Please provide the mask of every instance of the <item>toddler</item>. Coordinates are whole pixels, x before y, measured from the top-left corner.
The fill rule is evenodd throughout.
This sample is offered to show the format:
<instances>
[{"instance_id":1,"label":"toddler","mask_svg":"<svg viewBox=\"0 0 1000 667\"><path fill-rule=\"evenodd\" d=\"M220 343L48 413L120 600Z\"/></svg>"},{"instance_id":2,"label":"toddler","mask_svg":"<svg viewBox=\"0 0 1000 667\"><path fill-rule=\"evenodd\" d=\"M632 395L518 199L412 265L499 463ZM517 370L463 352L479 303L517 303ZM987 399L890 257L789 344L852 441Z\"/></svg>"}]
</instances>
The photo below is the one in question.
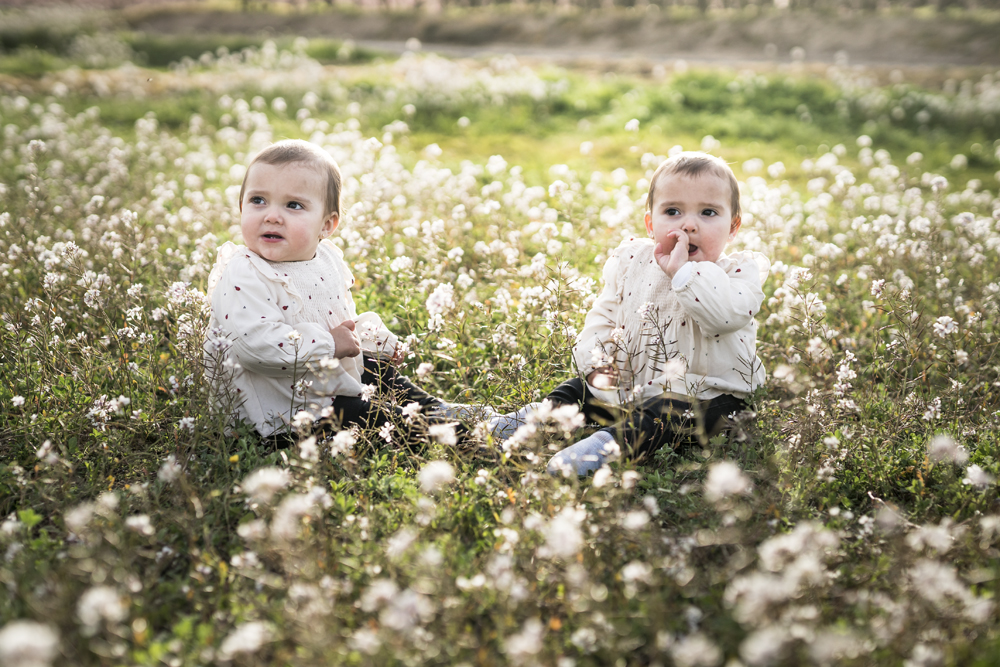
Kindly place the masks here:
<instances>
[{"instance_id":1,"label":"toddler","mask_svg":"<svg viewBox=\"0 0 1000 667\"><path fill-rule=\"evenodd\" d=\"M424 413L441 419L465 416L470 406L447 404L416 387L393 367L402 359L403 347L374 312L358 315L349 289L355 282L339 248L326 238L337 228L340 218L341 173L333 159L316 145L301 140L285 140L264 149L249 163L240 192L240 220L244 246L224 243L209 279L208 292L212 304L210 334L205 346L207 368L217 387L218 399L233 406L236 417L251 421L262 436L275 438L279 445L291 440L289 425L300 410L347 425L381 428L404 411L399 407L380 408L368 400L375 393L408 404L416 402ZM411 418L416 408L410 404L405 415ZM394 425L384 428L390 440Z\"/></svg>"},{"instance_id":2,"label":"toddler","mask_svg":"<svg viewBox=\"0 0 1000 667\"><path fill-rule=\"evenodd\" d=\"M644 222L649 239L628 238L614 250L603 268L604 287L587 316L572 353L580 376L558 386L546 399L554 404L577 404L589 422L604 428L558 453L549 461L549 472L584 475L620 455L621 451L635 460L660 448L691 440L703 441L726 426L726 417L745 408L744 398L765 381L765 372L756 354L756 316L764 299L761 287L771 265L762 254L749 252L723 253L726 243L734 238L741 224L738 182L729 166L719 158L700 152L683 152L661 163L651 179ZM518 417L523 419L533 406L528 406L519 413L492 422L501 438Z\"/></svg>"}]
</instances>

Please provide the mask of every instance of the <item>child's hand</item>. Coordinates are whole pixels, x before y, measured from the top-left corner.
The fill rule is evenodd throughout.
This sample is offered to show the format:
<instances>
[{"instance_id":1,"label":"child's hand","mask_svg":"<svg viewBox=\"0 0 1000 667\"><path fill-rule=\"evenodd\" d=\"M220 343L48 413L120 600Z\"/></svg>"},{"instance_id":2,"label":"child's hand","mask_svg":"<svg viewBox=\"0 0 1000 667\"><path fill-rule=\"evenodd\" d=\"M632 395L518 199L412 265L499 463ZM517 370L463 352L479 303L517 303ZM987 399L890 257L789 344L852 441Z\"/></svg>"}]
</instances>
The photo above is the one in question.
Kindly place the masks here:
<instances>
[{"instance_id":1,"label":"child's hand","mask_svg":"<svg viewBox=\"0 0 1000 667\"><path fill-rule=\"evenodd\" d=\"M609 389L618 386L620 376L617 367L610 365L593 370L588 376L587 379L588 384L598 389Z\"/></svg>"},{"instance_id":2,"label":"child's hand","mask_svg":"<svg viewBox=\"0 0 1000 667\"><path fill-rule=\"evenodd\" d=\"M361 350L359 337L355 330L356 326L354 320L346 320L330 330L334 340L335 350L334 356L339 359L346 357L353 357L359 355Z\"/></svg>"},{"instance_id":3,"label":"child's hand","mask_svg":"<svg viewBox=\"0 0 1000 667\"><path fill-rule=\"evenodd\" d=\"M654 256L661 269L672 279L678 270L689 260L688 236L684 231L676 229L668 232L665 243L657 243L654 249Z\"/></svg>"}]
</instances>

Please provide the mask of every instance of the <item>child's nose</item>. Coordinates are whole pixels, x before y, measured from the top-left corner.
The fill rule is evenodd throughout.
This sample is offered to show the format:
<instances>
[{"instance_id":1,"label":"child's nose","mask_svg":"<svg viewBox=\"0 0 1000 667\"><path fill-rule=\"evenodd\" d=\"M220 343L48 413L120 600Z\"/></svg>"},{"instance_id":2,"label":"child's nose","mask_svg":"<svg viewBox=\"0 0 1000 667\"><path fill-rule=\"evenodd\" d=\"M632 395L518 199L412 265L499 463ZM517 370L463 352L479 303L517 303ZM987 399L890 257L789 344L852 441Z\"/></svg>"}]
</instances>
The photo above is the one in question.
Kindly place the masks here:
<instances>
[{"instance_id":1,"label":"child's nose","mask_svg":"<svg viewBox=\"0 0 1000 667\"><path fill-rule=\"evenodd\" d=\"M268 208L265 214L265 220L269 222L281 222L282 220L281 210L280 207L268 207Z\"/></svg>"}]
</instances>

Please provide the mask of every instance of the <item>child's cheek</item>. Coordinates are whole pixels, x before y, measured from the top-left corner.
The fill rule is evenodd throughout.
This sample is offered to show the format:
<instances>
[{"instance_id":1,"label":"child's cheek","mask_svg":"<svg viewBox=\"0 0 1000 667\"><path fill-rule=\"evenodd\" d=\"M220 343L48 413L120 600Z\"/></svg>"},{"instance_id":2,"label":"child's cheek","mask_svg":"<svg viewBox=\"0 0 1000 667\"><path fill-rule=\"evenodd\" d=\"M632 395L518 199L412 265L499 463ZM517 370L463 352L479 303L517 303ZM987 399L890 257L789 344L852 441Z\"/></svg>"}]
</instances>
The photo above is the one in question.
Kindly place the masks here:
<instances>
[{"instance_id":1,"label":"child's cheek","mask_svg":"<svg viewBox=\"0 0 1000 667\"><path fill-rule=\"evenodd\" d=\"M676 242L675 238L670 236L670 232L672 232L674 228L666 225L660 225L654 229L654 242L659 243L665 248L671 248Z\"/></svg>"}]
</instances>

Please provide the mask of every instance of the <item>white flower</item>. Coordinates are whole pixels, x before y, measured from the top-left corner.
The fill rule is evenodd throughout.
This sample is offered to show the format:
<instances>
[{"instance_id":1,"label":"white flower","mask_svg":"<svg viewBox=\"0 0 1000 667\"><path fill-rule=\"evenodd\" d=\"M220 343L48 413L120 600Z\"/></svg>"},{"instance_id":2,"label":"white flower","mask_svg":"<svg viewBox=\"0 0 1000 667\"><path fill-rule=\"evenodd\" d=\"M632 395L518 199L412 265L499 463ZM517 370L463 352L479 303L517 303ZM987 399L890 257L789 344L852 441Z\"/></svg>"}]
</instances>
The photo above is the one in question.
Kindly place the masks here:
<instances>
[{"instance_id":1,"label":"white flower","mask_svg":"<svg viewBox=\"0 0 1000 667\"><path fill-rule=\"evenodd\" d=\"M12 405L15 407L20 407L24 405L25 401L24 397L19 395L15 395L17 396L12 397Z\"/></svg>"},{"instance_id":2,"label":"white flower","mask_svg":"<svg viewBox=\"0 0 1000 667\"><path fill-rule=\"evenodd\" d=\"M418 533L411 528L403 527L387 541L385 551L387 556L391 559L395 559L403 555L418 538Z\"/></svg>"},{"instance_id":3,"label":"white flower","mask_svg":"<svg viewBox=\"0 0 1000 667\"><path fill-rule=\"evenodd\" d=\"M629 120L624 127L625 131L633 132L638 131L640 125L640 121L634 118Z\"/></svg>"},{"instance_id":4,"label":"white flower","mask_svg":"<svg viewBox=\"0 0 1000 667\"><path fill-rule=\"evenodd\" d=\"M752 486L750 480L745 476L739 466L729 461L722 461L711 465L705 484L705 497L711 501L719 500L735 494L748 494Z\"/></svg>"},{"instance_id":5,"label":"white flower","mask_svg":"<svg viewBox=\"0 0 1000 667\"><path fill-rule=\"evenodd\" d=\"M178 423L178 428L181 430L186 430L192 433L195 429L195 419L191 417L187 417L181 419Z\"/></svg>"},{"instance_id":6,"label":"white flower","mask_svg":"<svg viewBox=\"0 0 1000 667\"><path fill-rule=\"evenodd\" d=\"M544 632L544 625L537 619L529 619L525 623L520 632L507 637L503 643L504 653L515 663L525 662L542 650L542 639Z\"/></svg>"},{"instance_id":7,"label":"white flower","mask_svg":"<svg viewBox=\"0 0 1000 667\"><path fill-rule=\"evenodd\" d=\"M159 480L167 484L174 483L180 476L182 469L175 456L171 454L166 459L159 470L157 475Z\"/></svg>"},{"instance_id":8,"label":"white flower","mask_svg":"<svg viewBox=\"0 0 1000 667\"><path fill-rule=\"evenodd\" d=\"M613 479L613 473L609 467L605 465L600 468L594 475L592 482L592 487L599 488L604 486Z\"/></svg>"},{"instance_id":9,"label":"white flower","mask_svg":"<svg viewBox=\"0 0 1000 667\"><path fill-rule=\"evenodd\" d=\"M393 438L392 433L395 429L395 425L390 422L386 422L379 430L379 436L387 443L391 443Z\"/></svg>"},{"instance_id":10,"label":"white flower","mask_svg":"<svg viewBox=\"0 0 1000 667\"><path fill-rule=\"evenodd\" d=\"M954 319L949 316L942 316L937 318L933 326L934 333L942 338L958 330L958 324Z\"/></svg>"},{"instance_id":11,"label":"white flower","mask_svg":"<svg viewBox=\"0 0 1000 667\"><path fill-rule=\"evenodd\" d=\"M651 566L646 563L639 561L632 561L625 566L621 572L622 579L627 582L633 582L637 581L648 582L653 571Z\"/></svg>"},{"instance_id":12,"label":"white flower","mask_svg":"<svg viewBox=\"0 0 1000 667\"><path fill-rule=\"evenodd\" d=\"M960 445L952 438L946 434L941 434L934 437L928 442L927 449L928 458L933 462L947 461L959 464L964 464L968 459L968 453L964 447Z\"/></svg>"},{"instance_id":13,"label":"white flower","mask_svg":"<svg viewBox=\"0 0 1000 667\"><path fill-rule=\"evenodd\" d=\"M455 425L450 423L443 424L434 424L428 427L428 434L436 441L445 445L453 445L457 444L457 438Z\"/></svg>"},{"instance_id":14,"label":"white flower","mask_svg":"<svg viewBox=\"0 0 1000 667\"><path fill-rule=\"evenodd\" d=\"M415 417L419 414L422 408L421 404L414 401L405 405L400 409L403 416L408 423L411 423Z\"/></svg>"},{"instance_id":15,"label":"white flower","mask_svg":"<svg viewBox=\"0 0 1000 667\"><path fill-rule=\"evenodd\" d=\"M419 594L411 589L406 589L401 593L392 597L388 604L382 611L379 617L383 625L397 631L403 631L411 629L420 621L428 621L434 615L435 607L427 596Z\"/></svg>"},{"instance_id":16,"label":"white flower","mask_svg":"<svg viewBox=\"0 0 1000 667\"><path fill-rule=\"evenodd\" d=\"M94 514L96 507L92 502L85 502L73 508L65 513L64 518L64 522L69 531L78 535L82 534L86 529Z\"/></svg>"},{"instance_id":17,"label":"white flower","mask_svg":"<svg viewBox=\"0 0 1000 667\"><path fill-rule=\"evenodd\" d=\"M416 374L419 379L425 379L428 375L434 371L434 366L432 363L424 362L419 364L416 370Z\"/></svg>"},{"instance_id":18,"label":"white flower","mask_svg":"<svg viewBox=\"0 0 1000 667\"><path fill-rule=\"evenodd\" d=\"M369 613L380 608L398 594L398 586L392 579L377 579L371 583L362 595L360 599L360 603L362 610Z\"/></svg>"},{"instance_id":19,"label":"white flower","mask_svg":"<svg viewBox=\"0 0 1000 667\"><path fill-rule=\"evenodd\" d=\"M621 522L623 527L627 530L633 531L641 529L649 523L650 517L646 511L642 510L633 510L626 513L623 517Z\"/></svg>"},{"instance_id":20,"label":"white flower","mask_svg":"<svg viewBox=\"0 0 1000 667\"><path fill-rule=\"evenodd\" d=\"M700 632L683 638L673 644L670 648L670 652L675 664L679 667L714 667L722 661L723 656L719 648Z\"/></svg>"},{"instance_id":21,"label":"white flower","mask_svg":"<svg viewBox=\"0 0 1000 667\"><path fill-rule=\"evenodd\" d=\"M546 541L538 550L538 556L569 559L579 552L584 543L581 525L586 518L587 514L585 509L568 506L563 509L544 525L542 531Z\"/></svg>"},{"instance_id":22,"label":"white flower","mask_svg":"<svg viewBox=\"0 0 1000 667\"><path fill-rule=\"evenodd\" d=\"M95 586L84 593L79 600L77 606L77 615L84 627L85 632L94 633L103 620L112 623L119 623L127 617L127 609L115 589L109 586Z\"/></svg>"},{"instance_id":23,"label":"white flower","mask_svg":"<svg viewBox=\"0 0 1000 667\"><path fill-rule=\"evenodd\" d=\"M241 484L243 491L254 500L267 505L276 493L286 487L292 480L291 475L287 470L275 467L263 467L250 474Z\"/></svg>"},{"instance_id":24,"label":"white flower","mask_svg":"<svg viewBox=\"0 0 1000 667\"><path fill-rule=\"evenodd\" d=\"M151 523L149 516L144 514L128 516L125 521L125 525L128 529L145 536L149 536L153 535L155 531Z\"/></svg>"},{"instance_id":25,"label":"white flower","mask_svg":"<svg viewBox=\"0 0 1000 667\"><path fill-rule=\"evenodd\" d=\"M427 463L418 474L418 479L421 489L425 493L432 493L455 480L454 469L451 464L446 461L440 460Z\"/></svg>"},{"instance_id":26,"label":"white flower","mask_svg":"<svg viewBox=\"0 0 1000 667\"><path fill-rule=\"evenodd\" d=\"M953 546L956 535L961 535L961 527L952 528L952 522L950 518L946 518L937 525L930 524L921 526L906 536L906 544L915 551L921 551L924 547L928 547L942 554L948 551Z\"/></svg>"},{"instance_id":27,"label":"white flower","mask_svg":"<svg viewBox=\"0 0 1000 667\"><path fill-rule=\"evenodd\" d=\"M372 655L377 652L381 645L381 641L377 633L374 630L364 627L357 630L351 637L349 644L354 649L366 654ZM431 145L436 147L436 143Z\"/></svg>"},{"instance_id":28,"label":"white flower","mask_svg":"<svg viewBox=\"0 0 1000 667\"><path fill-rule=\"evenodd\" d=\"M315 436L311 436L299 443L299 455L302 460L314 462L318 460L319 454L319 449L317 439Z\"/></svg>"},{"instance_id":29,"label":"white flower","mask_svg":"<svg viewBox=\"0 0 1000 667\"><path fill-rule=\"evenodd\" d=\"M438 285L428 298L426 302L426 307L429 314L433 315L438 314L442 315L452 310L456 304L454 296L454 287L449 283L443 283Z\"/></svg>"},{"instance_id":30,"label":"white flower","mask_svg":"<svg viewBox=\"0 0 1000 667\"><path fill-rule=\"evenodd\" d=\"M276 509L270 525L272 539L289 541L297 536L301 518L310 513L318 499L313 493L292 493L284 497ZM321 488L320 492L325 493Z\"/></svg>"},{"instance_id":31,"label":"white flower","mask_svg":"<svg viewBox=\"0 0 1000 667\"><path fill-rule=\"evenodd\" d=\"M973 464L966 469L966 474L962 481L964 484L971 485L979 489L983 489L993 484L997 480L994 476L986 472L978 464Z\"/></svg>"},{"instance_id":32,"label":"white flower","mask_svg":"<svg viewBox=\"0 0 1000 667\"><path fill-rule=\"evenodd\" d=\"M243 624L234 629L223 641L220 647L221 657L227 660L240 653L249 654L255 653L266 643L273 639L274 633L271 624L259 621L252 621Z\"/></svg>"},{"instance_id":33,"label":"white flower","mask_svg":"<svg viewBox=\"0 0 1000 667\"><path fill-rule=\"evenodd\" d=\"M11 667L48 667L55 658L58 651L59 639L58 634L51 626L28 620L13 620L0 630L0 664Z\"/></svg>"},{"instance_id":34,"label":"white flower","mask_svg":"<svg viewBox=\"0 0 1000 667\"><path fill-rule=\"evenodd\" d=\"M337 433L332 440L331 449L331 456L334 457L351 452L356 441L356 434L351 430L344 430Z\"/></svg>"}]
</instances>

